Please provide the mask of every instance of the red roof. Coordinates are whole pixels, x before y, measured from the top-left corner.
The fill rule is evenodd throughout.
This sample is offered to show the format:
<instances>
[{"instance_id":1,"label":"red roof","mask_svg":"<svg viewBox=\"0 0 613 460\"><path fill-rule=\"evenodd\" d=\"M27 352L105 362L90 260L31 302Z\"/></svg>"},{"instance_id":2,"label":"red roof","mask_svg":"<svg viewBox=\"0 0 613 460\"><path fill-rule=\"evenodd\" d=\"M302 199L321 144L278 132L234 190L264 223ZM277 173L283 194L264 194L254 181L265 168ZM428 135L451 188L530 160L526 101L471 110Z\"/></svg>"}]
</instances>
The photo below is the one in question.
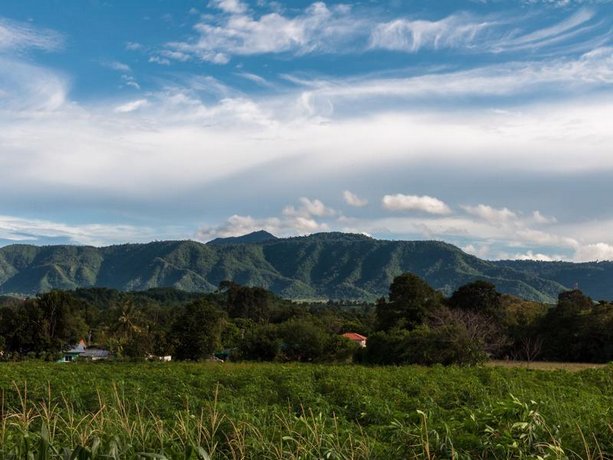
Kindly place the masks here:
<instances>
[{"instance_id":1,"label":"red roof","mask_svg":"<svg viewBox=\"0 0 613 460\"><path fill-rule=\"evenodd\" d=\"M367 339L368 338L360 334L352 332L348 332L343 334L342 335L342 336L354 341L362 341Z\"/></svg>"}]
</instances>

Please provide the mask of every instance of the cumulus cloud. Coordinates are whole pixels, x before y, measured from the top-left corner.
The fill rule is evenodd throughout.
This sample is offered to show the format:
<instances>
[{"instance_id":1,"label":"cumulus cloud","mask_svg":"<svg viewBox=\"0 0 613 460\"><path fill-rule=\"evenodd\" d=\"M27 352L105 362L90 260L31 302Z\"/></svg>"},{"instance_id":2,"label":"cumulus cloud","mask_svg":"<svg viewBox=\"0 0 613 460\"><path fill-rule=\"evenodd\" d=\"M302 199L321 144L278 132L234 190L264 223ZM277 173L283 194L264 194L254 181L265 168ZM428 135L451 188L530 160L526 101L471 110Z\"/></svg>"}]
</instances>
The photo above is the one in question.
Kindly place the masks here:
<instances>
[{"instance_id":1,"label":"cumulus cloud","mask_svg":"<svg viewBox=\"0 0 613 460\"><path fill-rule=\"evenodd\" d=\"M577 261L586 261L609 260L613 260L613 245L611 244L601 242L599 243L589 244L578 247L574 259Z\"/></svg>"},{"instance_id":2,"label":"cumulus cloud","mask_svg":"<svg viewBox=\"0 0 613 460\"><path fill-rule=\"evenodd\" d=\"M309 234L323 231L327 231L331 228L327 224L318 222L316 219L300 216L285 216L282 218L275 217L263 218L254 218L250 216L233 215L223 224L216 226L205 226L199 229L196 233L195 238L200 241L209 241L215 238L222 237L240 236L246 234L256 231L263 230L278 236L291 236Z\"/></svg>"},{"instance_id":3,"label":"cumulus cloud","mask_svg":"<svg viewBox=\"0 0 613 460\"><path fill-rule=\"evenodd\" d=\"M247 5L239 0L213 0L209 2L209 7L217 8L225 12L230 13L238 14L246 12L248 8Z\"/></svg>"},{"instance_id":4,"label":"cumulus cloud","mask_svg":"<svg viewBox=\"0 0 613 460\"><path fill-rule=\"evenodd\" d=\"M501 260L506 258L516 260L528 260L548 262L563 260L565 257L558 255L553 255L553 256L529 250L525 253L517 253L510 256L506 257L502 254Z\"/></svg>"},{"instance_id":5,"label":"cumulus cloud","mask_svg":"<svg viewBox=\"0 0 613 460\"><path fill-rule=\"evenodd\" d=\"M346 204L353 207L363 207L367 205L368 205L368 200L360 198L359 196L355 194L348 190L343 191L343 198Z\"/></svg>"},{"instance_id":6,"label":"cumulus cloud","mask_svg":"<svg viewBox=\"0 0 613 460\"><path fill-rule=\"evenodd\" d=\"M330 230L329 219L335 216L336 212L317 199L303 197L298 200L300 205L288 205L283 208L280 216L257 218L241 215L234 215L227 219L223 224L215 226L204 226L197 231L196 238L201 241L208 241L217 237L238 236L260 230L265 230L277 236L288 236L301 235Z\"/></svg>"},{"instance_id":7,"label":"cumulus cloud","mask_svg":"<svg viewBox=\"0 0 613 460\"><path fill-rule=\"evenodd\" d=\"M450 214L451 210L447 204L436 198L428 196L407 195L399 194L394 195L385 195L382 200L382 204L385 209L391 211L419 211L434 214Z\"/></svg>"},{"instance_id":8,"label":"cumulus cloud","mask_svg":"<svg viewBox=\"0 0 613 460\"><path fill-rule=\"evenodd\" d=\"M328 207L321 201L317 199L312 200L305 197L299 198L300 206L297 207L293 206L286 206L283 210L283 215L287 216L309 218L313 216L318 217L334 216L336 211Z\"/></svg>"},{"instance_id":9,"label":"cumulus cloud","mask_svg":"<svg viewBox=\"0 0 613 460\"><path fill-rule=\"evenodd\" d=\"M484 220L490 223L498 225L504 224L517 219L518 218L517 214L507 208L497 209L487 205L481 204L475 206L462 206L462 208L469 214Z\"/></svg>"},{"instance_id":10,"label":"cumulus cloud","mask_svg":"<svg viewBox=\"0 0 613 460\"><path fill-rule=\"evenodd\" d=\"M537 211L533 211L532 216L533 221L538 224L553 224L558 222L558 221L555 217L551 216L547 216L543 215L540 211L536 210Z\"/></svg>"}]
</instances>

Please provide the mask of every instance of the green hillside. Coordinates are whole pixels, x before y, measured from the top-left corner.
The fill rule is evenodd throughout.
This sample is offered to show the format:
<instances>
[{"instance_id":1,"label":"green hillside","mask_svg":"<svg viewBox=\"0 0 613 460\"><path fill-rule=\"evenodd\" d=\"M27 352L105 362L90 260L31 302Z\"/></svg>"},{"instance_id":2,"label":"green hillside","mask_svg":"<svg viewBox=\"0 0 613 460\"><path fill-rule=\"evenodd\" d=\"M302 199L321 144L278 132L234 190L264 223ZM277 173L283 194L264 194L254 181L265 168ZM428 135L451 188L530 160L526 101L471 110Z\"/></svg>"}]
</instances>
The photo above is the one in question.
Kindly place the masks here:
<instances>
[{"instance_id":1,"label":"green hillside","mask_svg":"<svg viewBox=\"0 0 613 460\"><path fill-rule=\"evenodd\" d=\"M513 261L485 261L465 253L455 246L437 241L386 241L355 234L325 233L293 238L277 238L263 232L231 239L218 239L208 245L192 241L167 241L144 244L129 244L98 248L86 246L46 246L14 245L0 248L0 294L14 294L31 295L54 288L105 287L123 290L142 290L160 287L172 287L188 291L211 292L224 280L232 280L241 284L265 287L284 297L298 299L336 298L373 300L386 294L393 277L403 272L414 272L447 295L461 285L476 279L490 280L503 292L538 301L554 302L559 292L577 285L593 298L613 298L613 263L586 263L580 264Z\"/></svg>"}]
</instances>

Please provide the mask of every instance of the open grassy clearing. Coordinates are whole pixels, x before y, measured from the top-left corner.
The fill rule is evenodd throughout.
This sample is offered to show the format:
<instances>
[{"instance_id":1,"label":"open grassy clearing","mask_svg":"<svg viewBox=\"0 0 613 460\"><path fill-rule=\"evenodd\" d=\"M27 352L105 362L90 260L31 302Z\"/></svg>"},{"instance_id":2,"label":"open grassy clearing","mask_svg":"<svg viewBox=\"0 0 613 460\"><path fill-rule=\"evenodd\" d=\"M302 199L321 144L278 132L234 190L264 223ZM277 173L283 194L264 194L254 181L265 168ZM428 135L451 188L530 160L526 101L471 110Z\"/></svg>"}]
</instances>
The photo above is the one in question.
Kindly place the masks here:
<instances>
[{"instance_id":1,"label":"open grassy clearing","mask_svg":"<svg viewBox=\"0 0 613 460\"><path fill-rule=\"evenodd\" d=\"M130 364L116 363L61 365L30 362L0 364L0 386L2 393L0 440L2 458L25 458L30 453L38 458L82 458L208 458L345 458L349 459L446 458L613 458L613 367L575 372L500 368L416 367L369 367L348 365L214 364Z\"/></svg>"}]
</instances>

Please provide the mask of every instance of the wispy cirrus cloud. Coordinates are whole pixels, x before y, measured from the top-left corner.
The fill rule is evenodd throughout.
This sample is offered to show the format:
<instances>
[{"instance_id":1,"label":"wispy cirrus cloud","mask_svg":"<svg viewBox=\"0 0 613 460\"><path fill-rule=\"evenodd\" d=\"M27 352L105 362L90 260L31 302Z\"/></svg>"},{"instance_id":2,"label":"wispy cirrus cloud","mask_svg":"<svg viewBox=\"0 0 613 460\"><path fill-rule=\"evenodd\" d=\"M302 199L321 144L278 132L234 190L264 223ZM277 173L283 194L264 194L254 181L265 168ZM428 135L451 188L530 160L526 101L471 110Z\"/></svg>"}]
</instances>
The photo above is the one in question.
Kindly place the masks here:
<instances>
[{"instance_id":1,"label":"wispy cirrus cloud","mask_svg":"<svg viewBox=\"0 0 613 460\"><path fill-rule=\"evenodd\" d=\"M373 49L383 49L415 53L425 48L432 49L459 48L475 48L478 42L487 43L486 33L493 31L497 25L494 21L480 20L467 14L455 14L436 21L417 19L410 19L402 18L375 25L370 35L369 47Z\"/></svg>"},{"instance_id":2,"label":"wispy cirrus cloud","mask_svg":"<svg viewBox=\"0 0 613 460\"><path fill-rule=\"evenodd\" d=\"M551 54L557 47L572 46L576 52L611 43L610 22L597 18L593 10L581 9L556 22L538 21L535 25L530 16L493 14L482 16L464 12L454 13L438 19L402 16L386 20L378 14L363 8L351 8L346 5L329 5L317 1L296 15L284 15L276 11L257 14L244 3L236 0L217 0L209 3L209 7L220 9L222 14L207 15L193 27L197 35L190 40L169 42L151 58L157 61L164 59L184 62L191 59L201 60L219 64L227 64L233 56L287 53L298 55L317 53L361 53L377 50L386 50L409 53L450 49L473 54L492 54L518 52L529 48L532 54L544 50Z\"/></svg>"},{"instance_id":3,"label":"wispy cirrus cloud","mask_svg":"<svg viewBox=\"0 0 613 460\"><path fill-rule=\"evenodd\" d=\"M454 14L438 20L429 20L400 18L374 26L370 39L370 47L404 52L415 53L424 49L436 50L443 49L461 49L475 53L493 53L512 52L528 49L533 53L541 49L564 43L577 47L578 43L585 43L584 50L589 49L596 41L610 39L610 25L597 19L594 12L588 9L581 9L565 19L551 25L528 28L523 18L517 16L509 18L495 16L481 17L466 13Z\"/></svg>"},{"instance_id":4,"label":"wispy cirrus cloud","mask_svg":"<svg viewBox=\"0 0 613 460\"><path fill-rule=\"evenodd\" d=\"M289 17L273 12L256 17L248 12L246 6L240 1L212 1L212 5L230 14L200 22L193 27L199 36L188 42L170 42L159 54L164 57L181 61L192 58L224 65L235 55L250 55L291 52L297 54L338 51L340 46L350 46L353 38L362 33L363 20L351 15L349 6L343 5L328 6L322 2L314 3L297 16Z\"/></svg>"},{"instance_id":5,"label":"wispy cirrus cloud","mask_svg":"<svg viewBox=\"0 0 613 460\"><path fill-rule=\"evenodd\" d=\"M63 46L64 40L63 35L53 30L33 27L29 24L0 18L0 53L15 53L30 49L37 49L47 51L54 51L58 50Z\"/></svg>"},{"instance_id":6,"label":"wispy cirrus cloud","mask_svg":"<svg viewBox=\"0 0 613 460\"><path fill-rule=\"evenodd\" d=\"M133 112L150 104L147 99L138 99L118 106L113 110L117 113L128 113Z\"/></svg>"}]
</instances>

